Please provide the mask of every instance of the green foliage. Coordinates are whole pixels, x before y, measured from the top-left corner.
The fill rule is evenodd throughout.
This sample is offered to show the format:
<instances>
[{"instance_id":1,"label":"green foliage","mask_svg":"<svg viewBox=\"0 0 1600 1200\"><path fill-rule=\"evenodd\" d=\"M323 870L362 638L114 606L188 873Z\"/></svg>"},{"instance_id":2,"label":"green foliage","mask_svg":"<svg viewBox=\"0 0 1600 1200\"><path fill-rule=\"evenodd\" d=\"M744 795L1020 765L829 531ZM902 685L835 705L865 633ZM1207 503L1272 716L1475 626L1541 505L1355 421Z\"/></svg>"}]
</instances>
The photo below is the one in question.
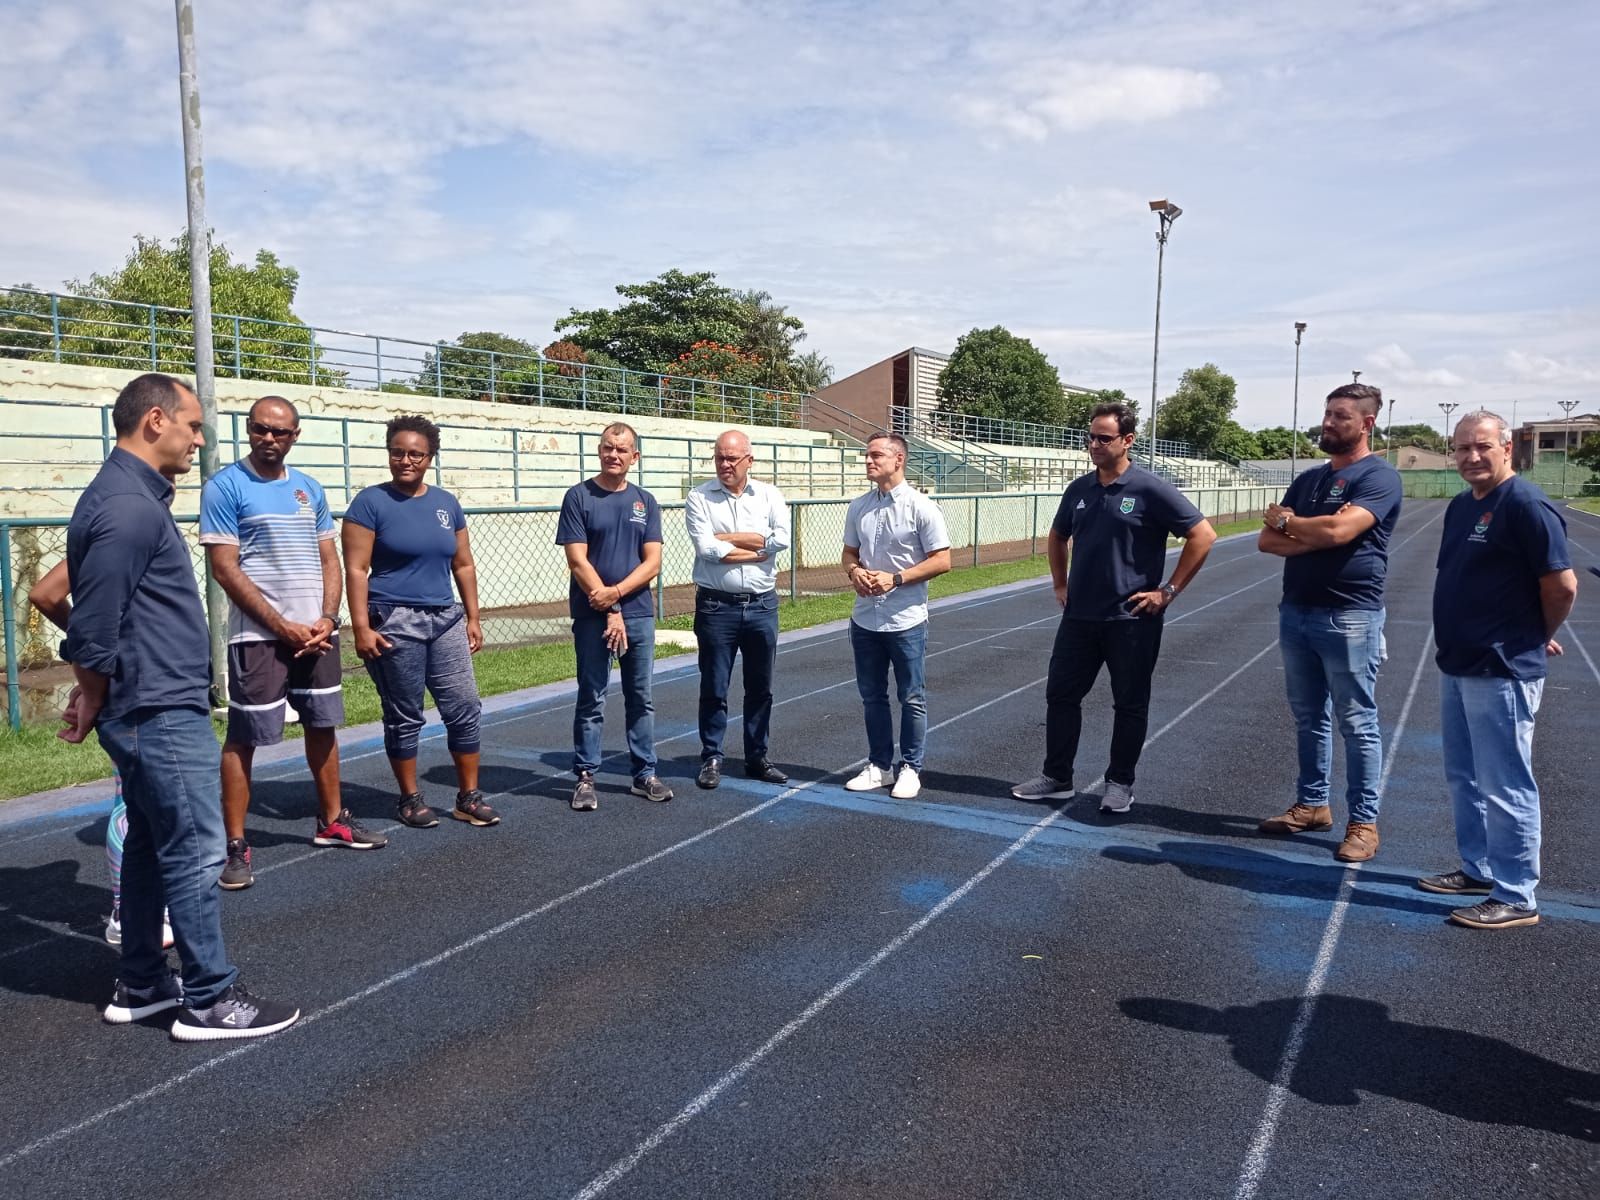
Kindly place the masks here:
<instances>
[{"instance_id":1,"label":"green foliage","mask_svg":"<svg viewBox=\"0 0 1600 1200\"><path fill-rule=\"evenodd\" d=\"M1260 444L1255 435L1230 418L1224 424L1213 440L1208 452L1212 457L1237 461L1265 457Z\"/></svg>"},{"instance_id":2,"label":"green foliage","mask_svg":"<svg viewBox=\"0 0 1600 1200\"><path fill-rule=\"evenodd\" d=\"M803 322L798 318L788 314L785 306L774 303L768 292L751 290L736 293L735 297L743 329L737 347L760 362L753 382L769 388L796 390L793 367L798 342L805 338Z\"/></svg>"},{"instance_id":3,"label":"green foliage","mask_svg":"<svg viewBox=\"0 0 1600 1200\"><path fill-rule=\"evenodd\" d=\"M1058 371L1032 343L998 326L988 329L974 329L960 338L939 378L940 407L945 411L998 419L1060 425L1067 419L1068 402L1062 391Z\"/></svg>"},{"instance_id":4,"label":"green foliage","mask_svg":"<svg viewBox=\"0 0 1600 1200\"><path fill-rule=\"evenodd\" d=\"M1390 444L1394 446L1412 445L1439 453L1449 453L1449 448L1444 437L1435 426L1425 423L1394 425L1390 433ZM1316 436L1320 437L1320 425L1316 431Z\"/></svg>"},{"instance_id":5,"label":"green foliage","mask_svg":"<svg viewBox=\"0 0 1600 1200\"><path fill-rule=\"evenodd\" d=\"M191 307L188 237L186 233L165 244L158 239L136 236L133 252L118 270L68 282L66 288L90 299L61 301L62 361L98 366L146 366L173 373L194 372L192 317L185 310ZM300 275L269 251L258 250L252 263L236 262L223 244L213 243L209 258L216 374L220 377L241 376L287 383L342 383L346 373L318 365L322 354L311 332L291 310ZM54 355L44 348L31 357ZM125 305L157 306L143 310Z\"/></svg>"},{"instance_id":6,"label":"green foliage","mask_svg":"<svg viewBox=\"0 0 1600 1200\"><path fill-rule=\"evenodd\" d=\"M1600 472L1600 433L1590 433L1585 436L1578 447L1570 451L1570 462L1575 465L1584 466Z\"/></svg>"},{"instance_id":7,"label":"green foliage","mask_svg":"<svg viewBox=\"0 0 1600 1200\"><path fill-rule=\"evenodd\" d=\"M1162 402L1159 411L1156 437L1188 441L1200 454L1210 454L1223 441L1239 442L1229 427L1239 428L1231 418L1237 403L1235 380L1211 362L1200 367L1188 369L1182 374L1177 390Z\"/></svg>"},{"instance_id":8,"label":"green foliage","mask_svg":"<svg viewBox=\"0 0 1600 1200\"><path fill-rule=\"evenodd\" d=\"M530 385L536 395L540 371L539 350L529 342L502 333L482 331L462 334L452 342L442 343L425 355L412 386L419 393L470 399L495 399L525 397Z\"/></svg>"},{"instance_id":9,"label":"green foliage","mask_svg":"<svg viewBox=\"0 0 1600 1200\"><path fill-rule=\"evenodd\" d=\"M833 368L830 362L820 353L813 351L796 357L791 364L791 378L793 390L809 394L813 393L831 384L833 376Z\"/></svg>"},{"instance_id":10,"label":"green foliage","mask_svg":"<svg viewBox=\"0 0 1600 1200\"><path fill-rule=\"evenodd\" d=\"M1284 426L1276 426L1254 431L1254 436L1260 450L1259 458L1271 460L1291 458L1291 448L1295 449L1297 458L1311 458L1323 456L1315 441Z\"/></svg>"},{"instance_id":11,"label":"green foliage","mask_svg":"<svg viewBox=\"0 0 1600 1200\"><path fill-rule=\"evenodd\" d=\"M1068 429L1087 430L1093 409L1101 404L1118 403L1128 406L1137 419L1139 408L1137 402L1129 398L1122 389L1101 389L1093 392L1064 394L1065 408L1062 420L1063 426Z\"/></svg>"},{"instance_id":12,"label":"green foliage","mask_svg":"<svg viewBox=\"0 0 1600 1200\"><path fill-rule=\"evenodd\" d=\"M737 294L716 282L713 272L686 273L673 268L645 284L618 284L615 291L627 301L615 309L573 310L555 324L555 330L587 351L599 351L629 369L652 372L666 367L700 340L738 345L745 330L746 313Z\"/></svg>"}]
</instances>

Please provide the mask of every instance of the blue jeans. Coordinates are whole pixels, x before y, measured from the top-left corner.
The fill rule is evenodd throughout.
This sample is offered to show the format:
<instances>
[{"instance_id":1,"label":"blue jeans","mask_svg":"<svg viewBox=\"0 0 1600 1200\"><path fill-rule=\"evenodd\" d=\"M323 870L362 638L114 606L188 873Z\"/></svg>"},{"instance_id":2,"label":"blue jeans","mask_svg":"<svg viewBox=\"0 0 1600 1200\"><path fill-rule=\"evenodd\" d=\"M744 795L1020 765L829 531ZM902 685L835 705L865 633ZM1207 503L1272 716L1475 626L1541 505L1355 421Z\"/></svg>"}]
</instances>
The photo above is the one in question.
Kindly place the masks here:
<instances>
[{"instance_id":1,"label":"blue jeans","mask_svg":"<svg viewBox=\"0 0 1600 1200\"><path fill-rule=\"evenodd\" d=\"M1383 651L1384 610L1303 607L1285 603L1280 606L1280 640L1289 704L1296 724L1298 761L1297 802L1320 807L1329 803L1333 724L1336 720L1345 748L1348 821L1375 823L1379 809L1378 787L1382 768L1382 745L1374 690Z\"/></svg>"},{"instance_id":2,"label":"blue jeans","mask_svg":"<svg viewBox=\"0 0 1600 1200\"><path fill-rule=\"evenodd\" d=\"M1538 791L1532 768L1532 738L1545 680L1520 681L1492 676L1441 675L1441 713L1445 775L1453 807L1457 844L1464 872L1494 885L1490 898L1533 909L1540 872L1541 817Z\"/></svg>"},{"instance_id":3,"label":"blue jeans","mask_svg":"<svg viewBox=\"0 0 1600 1200\"><path fill-rule=\"evenodd\" d=\"M604 619L582 619L573 621L578 691L573 725L575 773L597 772L601 761L605 698L610 676L611 652L604 642ZM619 660L626 721L626 736L634 780L642 780L656 773L652 684L655 625L653 615L625 619L629 647Z\"/></svg>"},{"instance_id":4,"label":"blue jeans","mask_svg":"<svg viewBox=\"0 0 1600 1200\"><path fill-rule=\"evenodd\" d=\"M918 772L922 769L927 727L925 685L927 622L899 632L879 632L867 630L851 621L850 632L859 694L864 704L870 763L886 771L892 767L894 755L894 725L888 698L888 672L893 667L901 713L901 760Z\"/></svg>"},{"instance_id":5,"label":"blue jeans","mask_svg":"<svg viewBox=\"0 0 1600 1200\"><path fill-rule=\"evenodd\" d=\"M143 988L161 981L170 972L162 945L162 909L168 908L180 961L185 1003L192 1008L209 1008L239 974L225 952L218 881L225 861L226 838L221 811L220 750L208 712L188 709L144 707L118 718L102 720L97 727L100 743L121 773L128 828L123 845L121 887L122 944L119 977L127 986Z\"/></svg>"},{"instance_id":6,"label":"blue jeans","mask_svg":"<svg viewBox=\"0 0 1600 1200\"><path fill-rule=\"evenodd\" d=\"M697 589L694 624L698 647L700 681L698 720L703 760L721 757L728 712L727 695L736 653L743 658L743 750L746 762L767 758L772 702L772 682L778 636L778 603L775 591L738 601L721 592Z\"/></svg>"},{"instance_id":7,"label":"blue jeans","mask_svg":"<svg viewBox=\"0 0 1600 1200\"><path fill-rule=\"evenodd\" d=\"M382 708L385 749L389 759L403 761L417 758L420 732L424 724L424 688L432 694L445 729L448 749L453 753L477 753L480 749L481 702L477 688L463 610L459 604L430 608L374 603L368 607L373 629L392 642L391 648L365 664L377 690Z\"/></svg>"}]
</instances>

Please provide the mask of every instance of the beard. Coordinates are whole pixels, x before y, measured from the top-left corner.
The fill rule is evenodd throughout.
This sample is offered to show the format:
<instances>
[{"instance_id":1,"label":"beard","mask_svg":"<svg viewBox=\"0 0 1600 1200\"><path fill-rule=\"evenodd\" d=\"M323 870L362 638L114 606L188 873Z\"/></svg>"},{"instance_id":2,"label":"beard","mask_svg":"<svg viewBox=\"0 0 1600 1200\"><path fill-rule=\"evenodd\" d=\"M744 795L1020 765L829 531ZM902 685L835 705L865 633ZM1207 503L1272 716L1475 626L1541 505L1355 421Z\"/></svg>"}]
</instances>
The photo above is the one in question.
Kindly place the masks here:
<instances>
[{"instance_id":1,"label":"beard","mask_svg":"<svg viewBox=\"0 0 1600 1200\"><path fill-rule=\"evenodd\" d=\"M1347 438L1341 438L1337 435L1324 431L1319 439L1319 449L1331 455L1341 455L1351 453L1359 444L1361 437L1359 433Z\"/></svg>"}]
</instances>

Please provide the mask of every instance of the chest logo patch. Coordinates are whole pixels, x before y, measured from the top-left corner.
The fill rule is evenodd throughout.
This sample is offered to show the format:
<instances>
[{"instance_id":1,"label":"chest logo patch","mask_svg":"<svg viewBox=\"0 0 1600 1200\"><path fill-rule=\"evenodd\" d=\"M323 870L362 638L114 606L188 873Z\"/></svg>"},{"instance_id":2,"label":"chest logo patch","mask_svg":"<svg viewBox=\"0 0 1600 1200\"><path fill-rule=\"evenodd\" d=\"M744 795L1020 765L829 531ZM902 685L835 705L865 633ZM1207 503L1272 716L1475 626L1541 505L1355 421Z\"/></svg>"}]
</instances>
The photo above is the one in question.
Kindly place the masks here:
<instances>
[{"instance_id":1,"label":"chest logo patch","mask_svg":"<svg viewBox=\"0 0 1600 1200\"><path fill-rule=\"evenodd\" d=\"M1333 485L1328 494L1328 499L1333 500L1341 499L1346 489L1347 483L1346 479L1340 478Z\"/></svg>"},{"instance_id":2,"label":"chest logo patch","mask_svg":"<svg viewBox=\"0 0 1600 1200\"><path fill-rule=\"evenodd\" d=\"M1494 515L1492 511L1487 511L1480 516L1474 527L1475 533L1480 538L1487 533Z\"/></svg>"},{"instance_id":3,"label":"chest logo patch","mask_svg":"<svg viewBox=\"0 0 1600 1200\"><path fill-rule=\"evenodd\" d=\"M643 501L634 501L632 505L632 510L631 521L638 523L643 523L646 521L647 507Z\"/></svg>"},{"instance_id":4,"label":"chest logo patch","mask_svg":"<svg viewBox=\"0 0 1600 1200\"><path fill-rule=\"evenodd\" d=\"M1135 498L1129 497L1121 500L1119 505L1120 511L1123 515L1131 514L1135 508Z\"/></svg>"},{"instance_id":5,"label":"chest logo patch","mask_svg":"<svg viewBox=\"0 0 1600 1200\"><path fill-rule=\"evenodd\" d=\"M1084 500L1080 499L1076 506L1076 510L1083 510L1086 506Z\"/></svg>"},{"instance_id":6,"label":"chest logo patch","mask_svg":"<svg viewBox=\"0 0 1600 1200\"><path fill-rule=\"evenodd\" d=\"M304 489L296 488L293 493L294 498L300 506L309 506L310 502L310 498L308 494Z\"/></svg>"},{"instance_id":7,"label":"chest logo patch","mask_svg":"<svg viewBox=\"0 0 1600 1200\"><path fill-rule=\"evenodd\" d=\"M442 528L449 530L452 526L450 515L448 511L440 509L435 511L435 515Z\"/></svg>"}]
</instances>

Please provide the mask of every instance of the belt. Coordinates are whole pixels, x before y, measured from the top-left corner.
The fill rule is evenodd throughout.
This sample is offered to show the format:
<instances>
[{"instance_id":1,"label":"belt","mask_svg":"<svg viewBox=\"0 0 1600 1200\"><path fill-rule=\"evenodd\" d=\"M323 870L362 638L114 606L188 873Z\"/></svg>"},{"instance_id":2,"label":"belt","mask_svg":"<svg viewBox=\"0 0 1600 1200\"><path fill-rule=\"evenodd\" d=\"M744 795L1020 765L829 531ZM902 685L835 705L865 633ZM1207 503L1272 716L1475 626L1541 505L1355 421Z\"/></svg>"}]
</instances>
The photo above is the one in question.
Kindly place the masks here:
<instances>
[{"instance_id":1,"label":"belt","mask_svg":"<svg viewBox=\"0 0 1600 1200\"><path fill-rule=\"evenodd\" d=\"M697 587L697 595L737 604L748 604L765 598L773 594L772 592L738 593L726 592L703 587Z\"/></svg>"}]
</instances>

